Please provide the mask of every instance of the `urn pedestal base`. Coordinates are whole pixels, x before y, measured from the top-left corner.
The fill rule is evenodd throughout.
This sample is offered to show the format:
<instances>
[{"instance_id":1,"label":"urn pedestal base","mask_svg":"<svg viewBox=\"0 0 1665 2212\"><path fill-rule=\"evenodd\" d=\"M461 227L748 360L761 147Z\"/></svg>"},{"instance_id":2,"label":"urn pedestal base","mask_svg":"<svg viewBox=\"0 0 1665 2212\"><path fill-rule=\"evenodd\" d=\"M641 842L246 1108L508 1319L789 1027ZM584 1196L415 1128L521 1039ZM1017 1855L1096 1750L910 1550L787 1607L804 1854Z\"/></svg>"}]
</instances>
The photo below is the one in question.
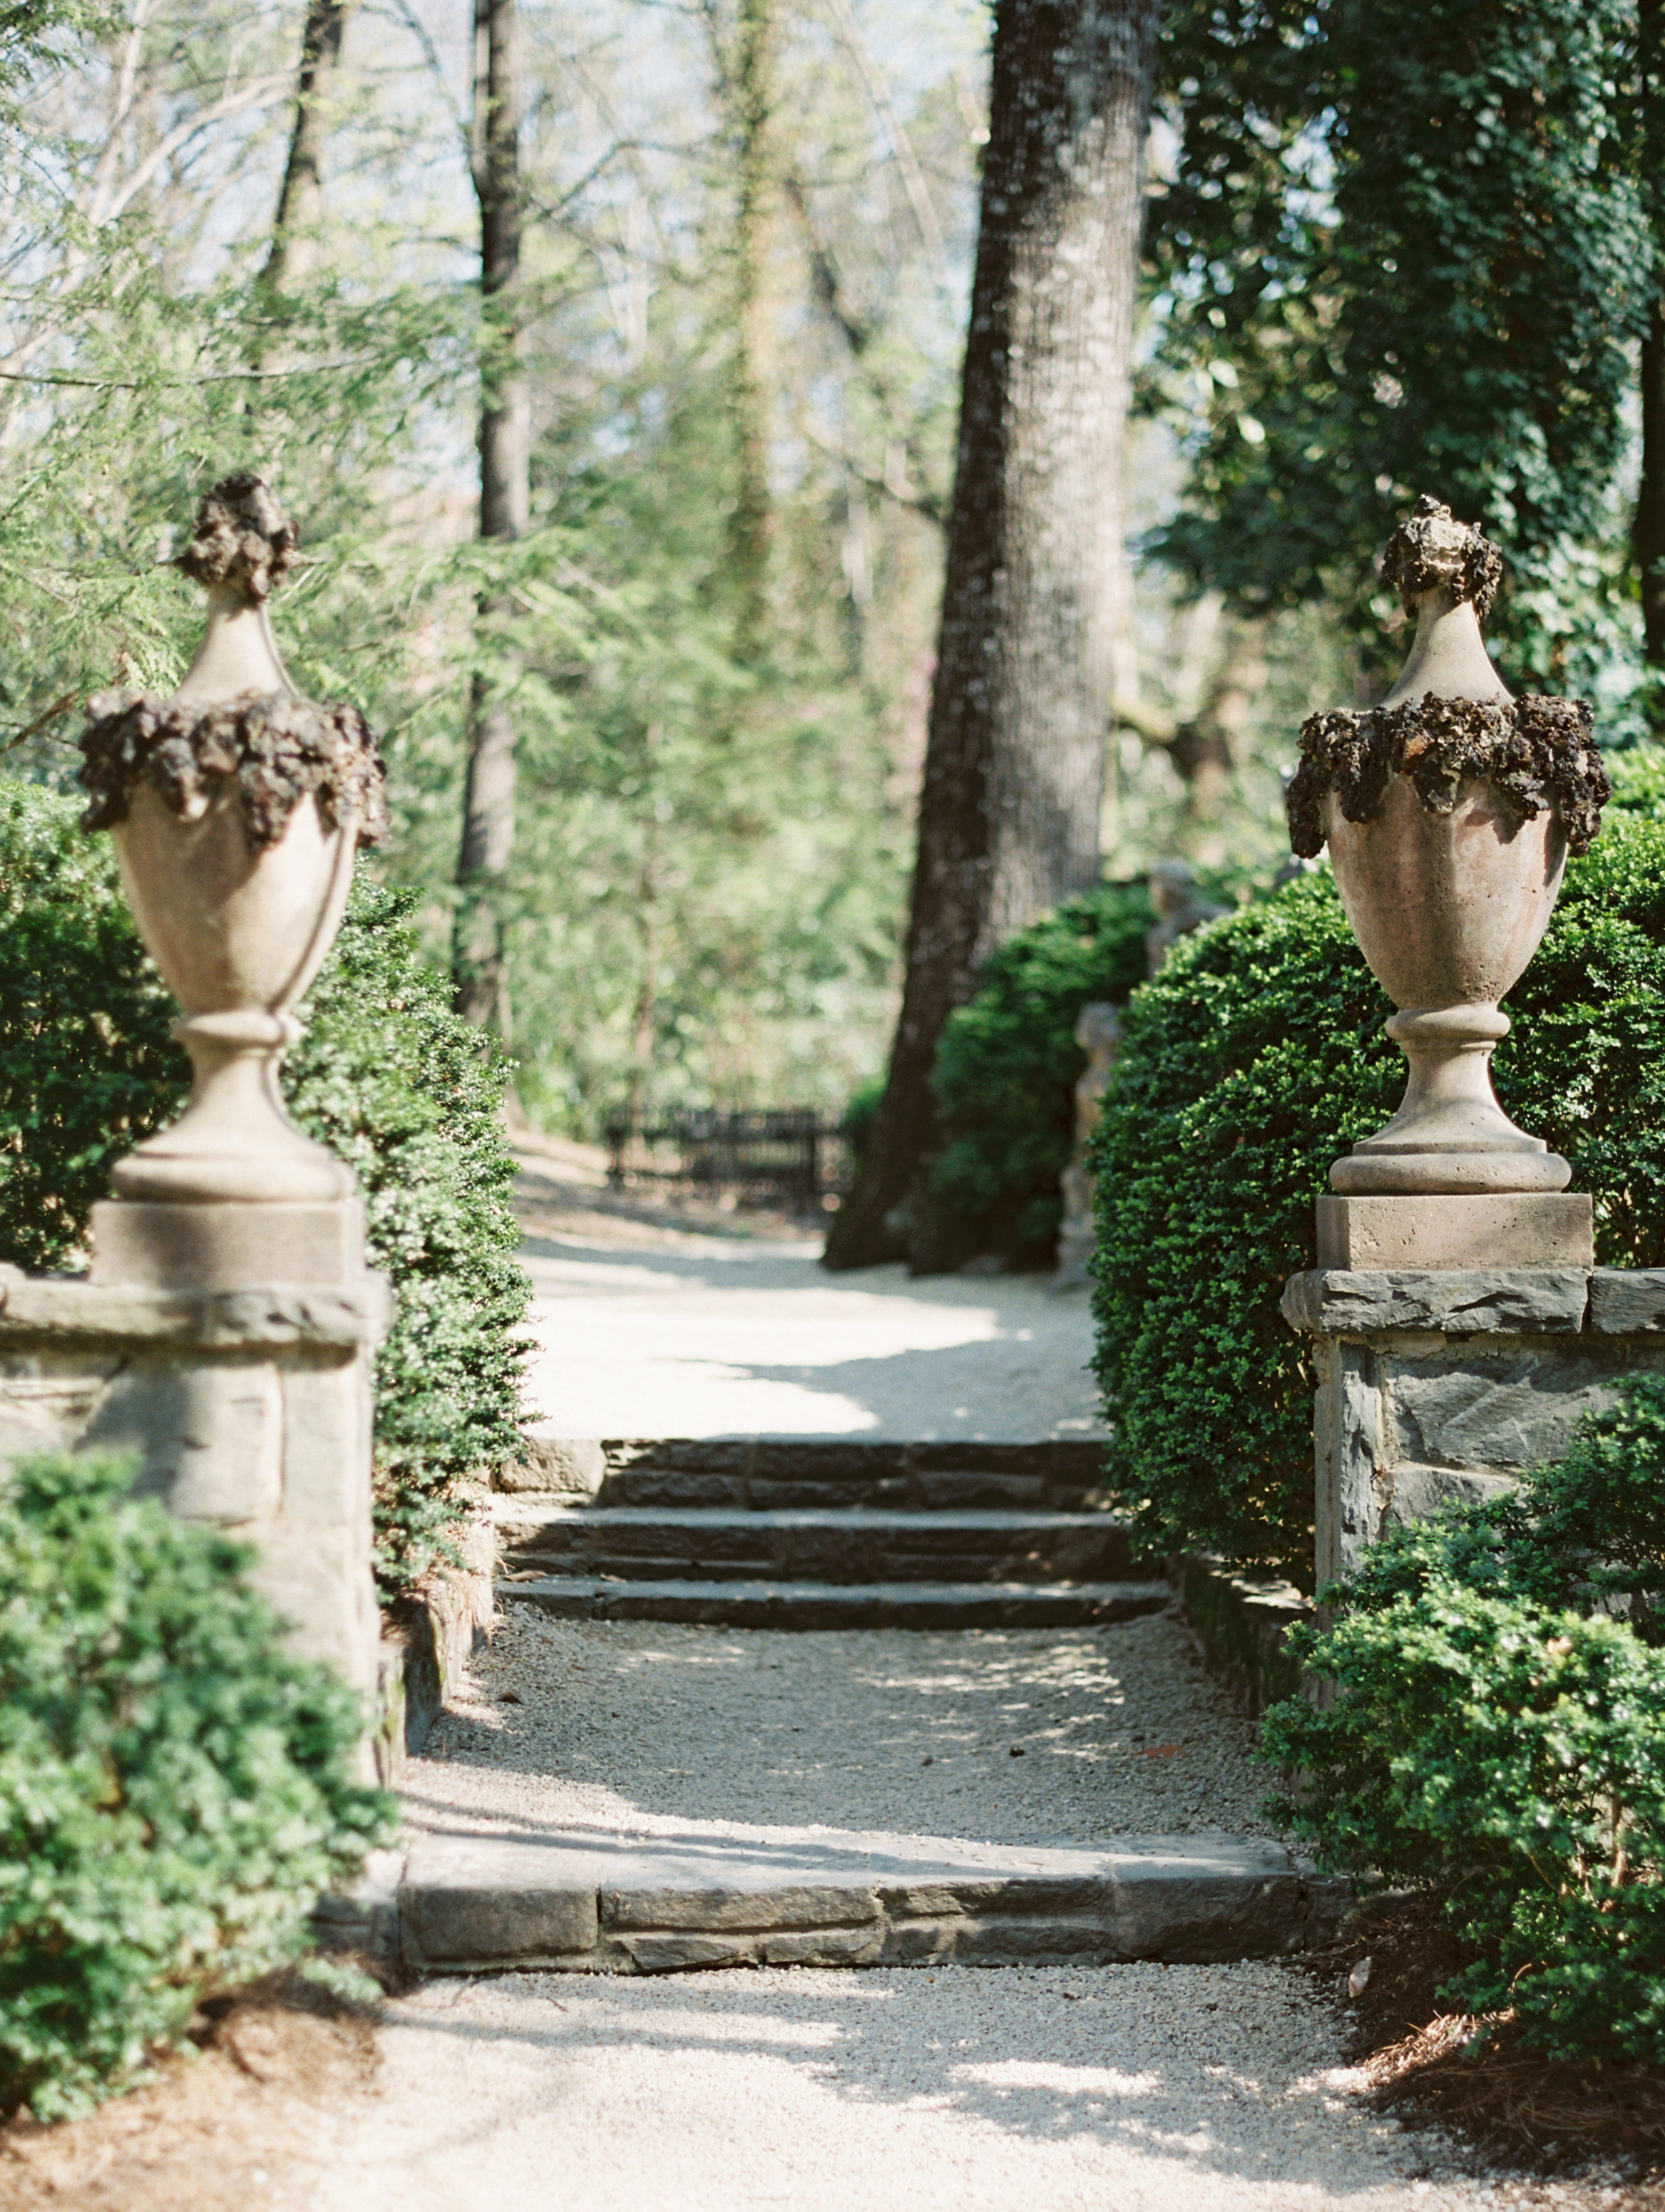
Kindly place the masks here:
<instances>
[{"instance_id":1,"label":"urn pedestal base","mask_svg":"<svg viewBox=\"0 0 1665 2212\"><path fill-rule=\"evenodd\" d=\"M94 1253L89 1278L95 1285L176 1289L228 1290L254 1283L348 1287L360 1281L365 1272L362 1205L355 1197L326 1203L163 1203L117 1199L96 1203L92 1211Z\"/></svg>"},{"instance_id":2,"label":"urn pedestal base","mask_svg":"<svg viewBox=\"0 0 1665 2212\"><path fill-rule=\"evenodd\" d=\"M372 1571L372 1360L390 1321L390 1298L382 1277L361 1273L352 1285L333 1288L247 1279L232 1289L205 1291L29 1276L0 1267L0 1468L27 1451L97 1450L132 1455L135 1493L160 1499L181 1519L213 1527L255 1547L252 1580L284 1622L291 1651L326 1663L364 1698L367 1724L376 1680L379 1621Z\"/></svg>"},{"instance_id":3,"label":"urn pedestal base","mask_svg":"<svg viewBox=\"0 0 1665 2212\"><path fill-rule=\"evenodd\" d=\"M1364 1196L1321 1196L1317 1202L1317 1267L1352 1270L1593 1267L1593 1203L1588 1194L1494 1192L1477 1194Z\"/></svg>"}]
</instances>

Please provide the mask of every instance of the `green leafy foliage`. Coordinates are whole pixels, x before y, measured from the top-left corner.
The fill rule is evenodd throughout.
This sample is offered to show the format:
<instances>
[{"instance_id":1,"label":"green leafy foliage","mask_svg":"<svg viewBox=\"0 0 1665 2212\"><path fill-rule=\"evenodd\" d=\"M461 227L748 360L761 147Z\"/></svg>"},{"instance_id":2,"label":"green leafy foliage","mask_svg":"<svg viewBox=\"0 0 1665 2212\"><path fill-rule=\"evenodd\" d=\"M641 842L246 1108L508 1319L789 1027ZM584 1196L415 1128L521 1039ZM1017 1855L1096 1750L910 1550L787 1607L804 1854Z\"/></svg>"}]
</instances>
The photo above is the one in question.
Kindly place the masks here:
<instances>
[{"instance_id":1,"label":"green leafy foliage","mask_svg":"<svg viewBox=\"0 0 1665 2212\"><path fill-rule=\"evenodd\" d=\"M531 1289L515 1256L521 1235L509 1198L515 1169L503 1133L501 1109L509 1067L483 1053L480 1036L451 1012L448 981L421 957L412 923L416 892L359 882L334 952L302 1011L311 1028L284 1069L285 1097L300 1124L354 1170L364 1200L369 1261L390 1277L396 1292L393 1322L376 1356L375 1496L377 1571L385 1589L408 1587L441 1553L482 1472L513 1455L520 1442L518 1382L527 1347L516 1334Z\"/></svg>"},{"instance_id":2,"label":"green leafy foliage","mask_svg":"<svg viewBox=\"0 0 1665 2212\"><path fill-rule=\"evenodd\" d=\"M1098 1211L1096 1366L1113 1430L1108 1480L1154 1549L1207 1547L1235 1559L1310 1575L1312 1376L1302 1346L1278 1314L1283 1281L1314 1263L1314 1206L1335 1157L1384 1121L1403 1091L1404 1061L1381 1033L1390 1008L1353 940L1326 870L1183 940L1130 1008L1095 1153ZM1595 1194L1598 1260L1605 1266L1665 1263L1665 833L1653 770L1614 763L1619 790L1597 846L1571 866L1543 946L1509 1002L1516 1027L1494 1059L1498 1092L1509 1114L1572 1163L1574 1188Z\"/></svg>"},{"instance_id":3,"label":"green leafy foliage","mask_svg":"<svg viewBox=\"0 0 1665 2212\"><path fill-rule=\"evenodd\" d=\"M0 780L0 1258L36 1270L63 1267L80 1243L93 1201L107 1194L112 1161L177 1110L188 1075L183 1054L168 1035L175 1008L135 934L116 884L108 842L79 836L74 830L76 809L32 786Z\"/></svg>"},{"instance_id":4,"label":"green leafy foliage","mask_svg":"<svg viewBox=\"0 0 1665 2212\"><path fill-rule=\"evenodd\" d=\"M377 1357L376 1474L377 1567L386 1590L417 1581L439 1555L479 1473L515 1449L521 1346L514 1334L530 1291L514 1256L519 1234L508 1196L514 1170L499 1121L507 1070L450 1012L447 982L421 958L410 921L418 894L359 881L335 949L303 1008L311 1028L284 1067L285 1097L301 1124L355 1170L365 1202L369 1261L390 1275L396 1294L393 1325ZM184 1056L167 1034L173 1006L131 930L108 842L79 832L76 803L27 785L0 783L0 1259L39 1270L77 1264L93 1201L106 1193L111 1163L180 1109L189 1079Z\"/></svg>"},{"instance_id":5,"label":"green leafy foliage","mask_svg":"<svg viewBox=\"0 0 1665 2212\"><path fill-rule=\"evenodd\" d=\"M1143 884L1110 884L1072 901L1005 943L985 964L974 997L948 1017L931 1073L942 1144L928 1173L926 1241L946 1267L979 1253L996 1253L1015 1268L1045 1266L1051 1257L1060 1215L1058 1179L1072 1149L1075 1085L1085 1061L1073 1033L1083 1006L1096 1000L1124 1003L1146 974L1145 934L1156 920Z\"/></svg>"},{"instance_id":6,"label":"green leafy foliage","mask_svg":"<svg viewBox=\"0 0 1665 2212\"><path fill-rule=\"evenodd\" d=\"M278 1622L241 1578L253 1555L215 1533L179 1522L159 1502L128 1497L133 1468L119 1458L58 1455L20 1462L0 1483L0 2112L27 2101L40 2120L70 2116L131 2079L154 2049L180 2035L198 2001L262 1972L303 1948L306 1913L321 1888L351 1875L393 1826L391 1802L351 1778L363 1721L354 1696L326 1668L282 1656Z\"/></svg>"},{"instance_id":7,"label":"green leafy foliage","mask_svg":"<svg viewBox=\"0 0 1665 2212\"><path fill-rule=\"evenodd\" d=\"M1564 1462L1538 1473L1504 1500L1387 1531L1352 1578L1328 1590L1329 1621L1295 1632L1290 1652L1335 1684L1324 1705L1290 1699L1266 1715L1264 1754L1302 1778L1300 1792L1274 1808L1329 1869L1447 1891L1446 1918L1478 1955L1450 1992L1475 2011L1515 2010L1526 2039L1562 2058L1595 2051L1665 2063L1665 1661L1650 1600L1665 1576L1665 1376L1634 1377L1614 1407L1589 1419ZM1645 1602L1629 1620L1590 1612L1595 1604L1621 1607L1639 1592Z\"/></svg>"},{"instance_id":8,"label":"green leafy foliage","mask_svg":"<svg viewBox=\"0 0 1665 2212\"><path fill-rule=\"evenodd\" d=\"M1374 556L1409 501L1426 490L1485 524L1505 550L1512 576L1495 619L1504 664L1523 688L1620 689L1636 668L1619 480L1636 338L1653 270L1631 108L1636 9L1617 0L1570 9L1555 0L1418 0L1386 10L1365 0L1253 0L1253 4L1181 6L1165 20L1166 106L1178 134L1174 172L1153 227L1168 397L1190 416L1192 476L1185 510L1164 536L1164 550L1189 574L1256 606L1333 596L1368 633Z\"/></svg>"}]
</instances>

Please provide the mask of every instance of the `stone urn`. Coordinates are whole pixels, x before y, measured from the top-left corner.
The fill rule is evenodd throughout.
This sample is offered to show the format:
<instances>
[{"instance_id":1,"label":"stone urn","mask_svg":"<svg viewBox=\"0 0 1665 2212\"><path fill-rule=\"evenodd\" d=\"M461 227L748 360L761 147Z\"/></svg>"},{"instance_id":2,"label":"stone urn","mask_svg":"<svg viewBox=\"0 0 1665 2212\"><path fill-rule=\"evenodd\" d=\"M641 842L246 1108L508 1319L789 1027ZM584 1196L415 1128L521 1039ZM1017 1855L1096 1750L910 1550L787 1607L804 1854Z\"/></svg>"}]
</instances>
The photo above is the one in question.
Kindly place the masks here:
<instances>
[{"instance_id":1,"label":"stone urn","mask_svg":"<svg viewBox=\"0 0 1665 2212\"><path fill-rule=\"evenodd\" d=\"M381 767L369 731L356 708L308 702L290 682L274 643L266 603L295 560L296 530L258 476L228 477L201 501L190 544L176 564L207 590L206 631L190 671L172 696L107 691L90 701L81 779L91 793L82 826L111 830L124 884L140 934L185 1014L174 1026L193 1062L193 1094L185 1114L117 1164L112 1181L120 1200L180 1206L335 1204L354 1196L351 1174L290 1120L277 1085L279 1060L302 1032L292 1010L316 974L340 926L357 846L385 830Z\"/></svg>"},{"instance_id":2,"label":"stone urn","mask_svg":"<svg viewBox=\"0 0 1665 2212\"><path fill-rule=\"evenodd\" d=\"M1418 624L1405 671L1378 708L1315 714L1302 727L1302 762L1287 794L1292 845L1298 855L1314 856L1327 842L1342 905L1372 971L1399 1011L1386 1026L1410 1063L1405 1100L1389 1123L1332 1166L1332 1187L1345 1196L1561 1192L1571 1177L1568 1164L1508 1119L1493 1093L1488 1061L1511 1024L1497 1005L1528 966L1549 921L1569 853L1583 852L1595 836L1609 787L1595 744L1589 702L1509 694L1487 655L1479 628L1502 573L1497 548L1426 497L1388 543L1382 571Z\"/></svg>"}]
</instances>

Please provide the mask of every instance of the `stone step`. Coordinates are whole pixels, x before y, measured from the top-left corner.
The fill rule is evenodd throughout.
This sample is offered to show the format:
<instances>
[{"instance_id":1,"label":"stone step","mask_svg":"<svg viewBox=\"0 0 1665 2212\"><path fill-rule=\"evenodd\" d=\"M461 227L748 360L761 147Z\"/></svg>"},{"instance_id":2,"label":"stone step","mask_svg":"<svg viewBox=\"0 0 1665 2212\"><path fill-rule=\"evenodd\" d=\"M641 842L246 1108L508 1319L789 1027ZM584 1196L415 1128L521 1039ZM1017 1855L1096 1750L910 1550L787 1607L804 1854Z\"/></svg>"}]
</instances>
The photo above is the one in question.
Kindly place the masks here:
<instances>
[{"instance_id":1,"label":"stone step","mask_svg":"<svg viewBox=\"0 0 1665 2212\"><path fill-rule=\"evenodd\" d=\"M430 1832L413 1840L397 1893L397 1941L405 1965L417 1972L469 1972L517 1968L647 1973L721 1966L1097 1964L1146 1960L1207 1963L1296 1954L1329 1941L1351 1899L1351 1885L1318 1878L1278 1842L1253 1838L1139 1836L1111 1839L1100 1848L1009 1846L884 1833L806 1832L768 1842L703 1829L643 1838L576 1828L534 1836Z\"/></svg>"},{"instance_id":2,"label":"stone step","mask_svg":"<svg viewBox=\"0 0 1665 2212\"><path fill-rule=\"evenodd\" d=\"M1105 1443L1102 1438L1043 1439L1033 1442L915 1442L805 1437L573 1441L534 1435L521 1464L509 1471L502 1486L519 1492L583 1492L601 1505L750 1510L832 1509L861 1506L912 1510L1081 1510L1101 1481Z\"/></svg>"},{"instance_id":3,"label":"stone step","mask_svg":"<svg viewBox=\"0 0 1665 2212\"><path fill-rule=\"evenodd\" d=\"M889 1628L918 1629L1050 1627L1114 1622L1162 1610L1173 1601L1165 1582L1153 1581L1064 1583L926 1581L839 1583L815 1581L668 1579L613 1579L575 1575L515 1577L500 1576L496 1590L499 1601L528 1603L560 1619L640 1620L784 1630Z\"/></svg>"},{"instance_id":4,"label":"stone step","mask_svg":"<svg viewBox=\"0 0 1665 2212\"><path fill-rule=\"evenodd\" d=\"M617 1577L733 1580L747 1577L835 1583L1097 1581L1130 1578L1136 1571L1125 1525L1104 1513L887 1512L864 1507L837 1510L752 1510L589 1507L499 1498L494 1516L502 1560L514 1568Z\"/></svg>"}]
</instances>

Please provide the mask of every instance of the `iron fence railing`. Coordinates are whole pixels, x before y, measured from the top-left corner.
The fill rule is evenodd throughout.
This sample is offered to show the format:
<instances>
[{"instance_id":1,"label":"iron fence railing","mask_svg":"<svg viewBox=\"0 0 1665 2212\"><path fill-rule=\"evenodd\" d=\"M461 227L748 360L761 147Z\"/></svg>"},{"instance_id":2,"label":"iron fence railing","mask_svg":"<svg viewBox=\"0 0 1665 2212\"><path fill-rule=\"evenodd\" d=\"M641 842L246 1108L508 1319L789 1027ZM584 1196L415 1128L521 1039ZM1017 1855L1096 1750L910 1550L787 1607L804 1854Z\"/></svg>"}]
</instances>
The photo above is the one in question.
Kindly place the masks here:
<instances>
[{"instance_id":1,"label":"iron fence railing","mask_svg":"<svg viewBox=\"0 0 1665 2212\"><path fill-rule=\"evenodd\" d=\"M806 1212L818 1212L845 1187L847 1148L839 1126L810 1109L726 1111L692 1109L662 1115L636 1123L623 1111L608 1116L605 1132L609 1157L607 1180L615 1190L643 1186L677 1189L696 1196L717 1197L732 1192L736 1204L773 1205Z\"/></svg>"}]
</instances>

